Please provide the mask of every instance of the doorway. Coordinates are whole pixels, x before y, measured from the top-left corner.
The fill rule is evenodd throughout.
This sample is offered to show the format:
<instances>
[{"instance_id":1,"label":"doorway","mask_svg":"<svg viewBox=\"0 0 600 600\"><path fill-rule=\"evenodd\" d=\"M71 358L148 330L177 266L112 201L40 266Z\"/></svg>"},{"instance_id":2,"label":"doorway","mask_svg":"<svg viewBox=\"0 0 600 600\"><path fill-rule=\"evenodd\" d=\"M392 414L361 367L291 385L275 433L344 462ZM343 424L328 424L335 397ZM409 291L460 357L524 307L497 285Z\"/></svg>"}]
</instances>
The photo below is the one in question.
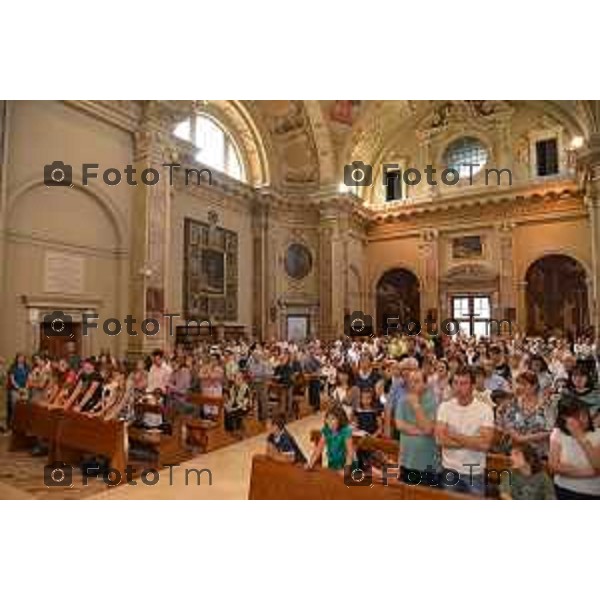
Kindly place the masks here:
<instances>
[{"instance_id":1,"label":"doorway","mask_svg":"<svg viewBox=\"0 0 600 600\"><path fill-rule=\"evenodd\" d=\"M453 319L457 321L461 332L469 336L490 336L491 303L490 296L474 296L454 296L452 299L452 305Z\"/></svg>"},{"instance_id":2,"label":"doorway","mask_svg":"<svg viewBox=\"0 0 600 600\"><path fill-rule=\"evenodd\" d=\"M40 324L39 351L53 358L66 358L74 354L81 356L81 339L82 323L71 323L67 326L70 328L69 335L64 335L58 336L53 333L50 323L42 322Z\"/></svg>"},{"instance_id":3,"label":"doorway","mask_svg":"<svg viewBox=\"0 0 600 600\"><path fill-rule=\"evenodd\" d=\"M308 338L310 334L310 320L309 316L303 315L287 315L287 334L286 336L288 341L302 341Z\"/></svg>"}]
</instances>

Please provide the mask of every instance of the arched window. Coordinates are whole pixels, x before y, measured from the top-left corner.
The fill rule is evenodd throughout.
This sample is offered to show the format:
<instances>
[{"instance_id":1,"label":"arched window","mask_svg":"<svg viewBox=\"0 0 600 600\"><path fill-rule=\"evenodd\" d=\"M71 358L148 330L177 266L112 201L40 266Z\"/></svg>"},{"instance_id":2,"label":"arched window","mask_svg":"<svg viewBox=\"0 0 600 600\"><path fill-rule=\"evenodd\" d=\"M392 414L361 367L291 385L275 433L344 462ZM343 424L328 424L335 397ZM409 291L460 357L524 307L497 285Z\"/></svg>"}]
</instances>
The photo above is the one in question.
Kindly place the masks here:
<instances>
[{"instance_id":1,"label":"arched window","mask_svg":"<svg viewBox=\"0 0 600 600\"><path fill-rule=\"evenodd\" d=\"M178 124L174 131L175 136L193 143L198 150L196 159L206 165L216 169L236 179L245 181L245 173L238 149L230 134L210 115L199 113Z\"/></svg>"},{"instance_id":2,"label":"arched window","mask_svg":"<svg viewBox=\"0 0 600 600\"><path fill-rule=\"evenodd\" d=\"M444 161L447 167L454 169L458 172L461 178L470 176L471 168L469 165L473 165L472 170L473 176L479 172L488 161L488 151L484 144L476 138L472 137L462 137L449 144L444 155Z\"/></svg>"}]
</instances>

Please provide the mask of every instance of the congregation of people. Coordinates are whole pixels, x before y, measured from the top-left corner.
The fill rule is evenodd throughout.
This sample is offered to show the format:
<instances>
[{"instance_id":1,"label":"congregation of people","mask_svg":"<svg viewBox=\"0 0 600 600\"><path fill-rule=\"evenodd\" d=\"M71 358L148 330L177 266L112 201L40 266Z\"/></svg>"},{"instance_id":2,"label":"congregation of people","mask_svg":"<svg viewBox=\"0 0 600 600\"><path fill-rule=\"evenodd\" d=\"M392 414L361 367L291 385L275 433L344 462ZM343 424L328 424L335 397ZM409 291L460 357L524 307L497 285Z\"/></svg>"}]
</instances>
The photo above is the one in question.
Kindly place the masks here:
<instances>
[{"instance_id":1,"label":"congregation of people","mask_svg":"<svg viewBox=\"0 0 600 600\"><path fill-rule=\"evenodd\" d=\"M75 354L59 359L39 354L30 359L19 353L10 365L0 357L0 403L5 431L10 431L16 402L42 402L50 385L62 390L63 408L136 422L151 429L166 425L160 411L139 414L134 407L141 398L152 396L159 405L182 414L210 418L210 404L200 407L190 401L189 394L195 390L205 397L224 398L225 428L234 435L243 431L245 419L254 409L259 420L269 424L267 451L273 458L300 463L311 470L325 458L327 468L346 474L354 469L381 471L383 459L377 452L360 450L356 441L365 436L399 441L400 480L411 485L428 485L479 496L487 494L486 458L491 451L511 456L511 476L502 480L499 497L510 499L600 499L600 394L597 388L596 348L589 339L502 337L493 339L458 336L402 336L340 339L327 343L316 340L301 342L275 341L264 343L241 341L199 344L193 348L178 347L166 353L159 349L144 359L129 363L104 352L97 356L81 358ZM293 391L300 378L304 378L309 405L315 413L325 408L324 424L307 457L285 425L293 416ZM274 382L283 393L284 402L277 414L271 414L271 393ZM122 401L114 402L118 390Z\"/></svg>"}]
</instances>

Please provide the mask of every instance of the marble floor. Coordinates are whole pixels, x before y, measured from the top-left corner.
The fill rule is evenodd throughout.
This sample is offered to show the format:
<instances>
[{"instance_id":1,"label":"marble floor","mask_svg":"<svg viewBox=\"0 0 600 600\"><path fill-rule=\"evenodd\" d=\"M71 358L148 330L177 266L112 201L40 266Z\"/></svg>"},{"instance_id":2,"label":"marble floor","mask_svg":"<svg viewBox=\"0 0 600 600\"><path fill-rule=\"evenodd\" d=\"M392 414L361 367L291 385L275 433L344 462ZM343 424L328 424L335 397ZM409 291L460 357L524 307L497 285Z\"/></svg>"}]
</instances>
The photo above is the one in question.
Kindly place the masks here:
<instances>
[{"instance_id":1,"label":"marble floor","mask_svg":"<svg viewBox=\"0 0 600 600\"><path fill-rule=\"evenodd\" d=\"M143 477L136 476L136 485L124 484L117 487L107 487L101 479L91 478L87 486L77 484L68 488L47 488L44 483L43 472L48 457L32 457L28 451L9 452L10 436L0 435L0 500L5 499L246 499L248 495L252 455L264 452L266 433L256 436L207 454L198 455L183 464L162 470L155 485L143 484ZM290 423L288 427L308 457L310 453L309 432L322 426L323 414L318 414ZM213 484L209 484L209 475L206 471L200 474L200 486L197 472L203 469L209 469ZM79 471L73 471L73 482L81 482L81 476ZM137 475L141 475L141 468L138 463ZM189 470L186 485L186 469ZM147 479L151 483L151 473Z\"/></svg>"},{"instance_id":2,"label":"marble floor","mask_svg":"<svg viewBox=\"0 0 600 600\"><path fill-rule=\"evenodd\" d=\"M158 482L154 485L145 485L138 479L138 485L123 485L115 488L111 488L91 497L95 499L216 499L247 499L250 476L251 461L253 454L265 451L265 434L239 442L208 454L200 455L178 467L162 470ZM320 428L324 416L317 414L292 423L288 426L307 456L310 451L309 435L311 430ZM187 486L185 469L209 469L212 476L212 485L209 485L208 473L200 474L200 485L197 484L198 475L190 471Z\"/></svg>"}]
</instances>

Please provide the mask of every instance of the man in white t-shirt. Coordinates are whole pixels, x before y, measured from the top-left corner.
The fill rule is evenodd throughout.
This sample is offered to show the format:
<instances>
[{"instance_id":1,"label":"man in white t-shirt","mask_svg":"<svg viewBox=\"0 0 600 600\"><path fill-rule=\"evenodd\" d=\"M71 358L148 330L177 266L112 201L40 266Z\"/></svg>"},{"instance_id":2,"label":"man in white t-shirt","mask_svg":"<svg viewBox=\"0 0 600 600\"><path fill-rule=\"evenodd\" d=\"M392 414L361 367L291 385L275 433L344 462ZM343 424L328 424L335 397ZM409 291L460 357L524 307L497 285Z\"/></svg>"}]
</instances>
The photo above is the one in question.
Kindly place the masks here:
<instances>
[{"instance_id":1,"label":"man in white t-shirt","mask_svg":"<svg viewBox=\"0 0 600 600\"><path fill-rule=\"evenodd\" d=\"M492 443L494 432L494 415L491 407L473 397L474 373L466 367L459 367L453 378L453 398L439 406L435 429L436 441L442 449L442 485L449 490L485 496L486 454Z\"/></svg>"},{"instance_id":2,"label":"man in white t-shirt","mask_svg":"<svg viewBox=\"0 0 600 600\"><path fill-rule=\"evenodd\" d=\"M152 392L159 388L163 394L166 394L172 372L172 368L163 360L165 354L160 350L155 350L152 355L153 359L153 362L148 374L147 391Z\"/></svg>"}]
</instances>

